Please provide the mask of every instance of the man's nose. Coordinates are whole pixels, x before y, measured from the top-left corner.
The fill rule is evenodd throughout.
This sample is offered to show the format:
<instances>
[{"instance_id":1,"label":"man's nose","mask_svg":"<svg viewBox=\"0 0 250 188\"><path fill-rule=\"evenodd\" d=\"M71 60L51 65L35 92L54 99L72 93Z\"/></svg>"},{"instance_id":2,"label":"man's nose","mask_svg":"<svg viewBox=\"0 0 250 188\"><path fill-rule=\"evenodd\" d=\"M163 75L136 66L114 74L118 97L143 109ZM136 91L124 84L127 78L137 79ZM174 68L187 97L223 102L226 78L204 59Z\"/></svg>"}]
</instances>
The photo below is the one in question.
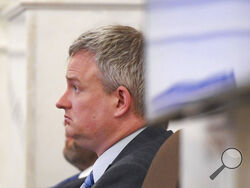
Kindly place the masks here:
<instances>
[{"instance_id":1,"label":"man's nose","mask_svg":"<svg viewBox=\"0 0 250 188\"><path fill-rule=\"evenodd\" d=\"M57 108L62 109L66 109L71 108L71 101L70 103L69 96L68 97L67 92L65 92L57 102L56 105Z\"/></svg>"}]
</instances>

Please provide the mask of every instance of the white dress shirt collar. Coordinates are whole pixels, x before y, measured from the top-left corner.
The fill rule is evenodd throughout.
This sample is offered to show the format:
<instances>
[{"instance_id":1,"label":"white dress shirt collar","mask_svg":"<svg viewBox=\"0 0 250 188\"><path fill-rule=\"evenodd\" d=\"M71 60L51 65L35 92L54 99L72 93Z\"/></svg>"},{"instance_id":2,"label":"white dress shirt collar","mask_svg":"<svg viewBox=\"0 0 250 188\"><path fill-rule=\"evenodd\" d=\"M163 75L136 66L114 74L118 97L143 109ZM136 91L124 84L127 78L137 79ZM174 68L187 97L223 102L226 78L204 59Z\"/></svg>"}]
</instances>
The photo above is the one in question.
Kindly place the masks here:
<instances>
[{"instance_id":1,"label":"white dress shirt collar","mask_svg":"<svg viewBox=\"0 0 250 188\"><path fill-rule=\"evenodd\" d=\"M118 142L111 147L102 154L96 161L93 166L93 170L94 182L97 182L104 173L105 171L108 167L114 160L119 154L126 146L129 142L133 140L137 135L145 129L145 127L144 127L131 134Z\"/></svg>"},{"instance_id":2,"label":"white dress shirt collar","mask_svg":"<svg viewBox=\"0 0 250 188\"><path fill-rule=\"evenodd\" d=\"M90 174L93 169L93 165L89 167L83 171L79 174L78 179L86 177Z\"/></svg>"}]
</instances>

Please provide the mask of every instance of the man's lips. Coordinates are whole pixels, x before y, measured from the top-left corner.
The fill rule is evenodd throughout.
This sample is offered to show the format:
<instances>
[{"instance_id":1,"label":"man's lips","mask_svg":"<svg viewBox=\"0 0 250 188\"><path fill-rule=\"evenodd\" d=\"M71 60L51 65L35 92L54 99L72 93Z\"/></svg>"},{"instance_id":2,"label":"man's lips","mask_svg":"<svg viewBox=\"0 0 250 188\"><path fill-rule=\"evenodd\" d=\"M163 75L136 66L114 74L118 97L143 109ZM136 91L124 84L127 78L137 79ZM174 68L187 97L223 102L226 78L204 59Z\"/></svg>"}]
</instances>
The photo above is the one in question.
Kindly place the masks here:
<instances>
[{"instance_id":1,"label":"man's lips","mask_svg":"<svg viewBox=\"0 0 250 188\"><path fill-rule=\"evenodd\" d=\"M72 120L69 116L65 115L64 116L65 120L64 118L64 123L65 125L69 125Z\"/></svg>"},{"instance_id":2,"label":"man's lips","mask_svg":"<svg viewBox=\"0 0 250 188\"><path fill-rule=\"evenodd\" d=\"M71 119L68 115L64 115L65 119L70 119L71 121Z\"/></svg>"}]
</instances>

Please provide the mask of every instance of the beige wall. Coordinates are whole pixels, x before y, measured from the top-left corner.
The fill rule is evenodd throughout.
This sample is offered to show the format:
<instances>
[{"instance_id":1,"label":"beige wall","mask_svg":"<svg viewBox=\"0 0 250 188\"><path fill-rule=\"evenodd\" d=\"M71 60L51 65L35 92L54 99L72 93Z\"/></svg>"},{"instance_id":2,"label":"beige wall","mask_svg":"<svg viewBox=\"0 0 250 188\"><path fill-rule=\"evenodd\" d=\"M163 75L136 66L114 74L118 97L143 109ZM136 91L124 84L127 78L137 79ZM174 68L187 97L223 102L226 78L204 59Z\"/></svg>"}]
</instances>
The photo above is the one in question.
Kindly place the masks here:
<instances>
[{"instance_id":1,"label":"beige wall","mask_svg":"<svg viewBox=\"0 0 250 188\"><path fill-rule=\"evenodd\" d=\"M25 77L26 69L24 55L24 50L25 46L23 46L25 37L20 37L24 33L20 26L22 23L22 19L17 19L13 25L7 22L4 25L2 22L2 29L4 30L1 41L5 41L2 49L0 65L1 77L1 103L0 112L2 121L1 125L1 139L0 152L2 153L0 163L1 166L0 173L4 175L0 177L0 183L1 187L12 187L18 185L22 187L25 185L23 169L25 169L25 153L26 149L25 130L25 118L26 110L25 112L26 99L25 95L26 81ZM16 32L11 32L6 28L11 28L11 30ZM15 181L13 181L13 177L15 177Z\"/></svg>"},{"instance_id":2,"label":"beige wall","mask_svg":"<svg viewBox=\"0 0 250 188\"><path fill-rule=\"evenodd\" d=\"M9 127L9 107L7 99L7 91L6 93L7 87L7 74L8 68L6 56L6 44L7 42L5 37L4 36L6 35L5 28L5 24L2 18L0 18L0 26L1 24L0 31L0 112L1 116L0 133L0 167L1 165L0 172L0 186L1 188L5 184L6 176L7 163L9 150L8 144L9 132L8 125Z\"/></svg>"}]
</instances>

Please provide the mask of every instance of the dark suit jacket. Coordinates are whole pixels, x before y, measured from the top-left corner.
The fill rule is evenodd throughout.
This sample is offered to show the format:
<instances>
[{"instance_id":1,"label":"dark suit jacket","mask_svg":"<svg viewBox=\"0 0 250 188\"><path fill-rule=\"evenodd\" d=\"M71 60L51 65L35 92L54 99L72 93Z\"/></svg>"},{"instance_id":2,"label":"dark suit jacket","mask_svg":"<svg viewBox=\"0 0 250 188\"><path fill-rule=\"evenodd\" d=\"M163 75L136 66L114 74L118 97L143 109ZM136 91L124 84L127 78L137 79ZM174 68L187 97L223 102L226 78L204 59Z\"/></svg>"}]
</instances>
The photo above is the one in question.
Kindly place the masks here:
<instances>
[{"instance_id":1,"label":"dark suit jacket","mask_svg":"<svg viewBox=\"0 0 250 188\"><path fill-rule=\"evenodd\" d=\"M112 163L108 168L103 175L91 188L140 188L142 185L145 176L151 163L153 158L160 147L163 143L169 136L174 133L171 131L167 131L163 128L155 127L149 127L144 130L131 141L122 151Z\"/></svg>"},{"instance_id":2,"label":"dark suit jacket","mask_svg":"<svg viewBox=\"0 0 250 188\"><path fill-rule=\"evenodd\" d=\"M80 173L78 174L77 174L71 177L66 179L67 180L64 180L56 185L50 188L80 188L80 186L84 183L85 179L85 177L83 178L78 179L78 177Z\"/></svg>"}]
</instances>

